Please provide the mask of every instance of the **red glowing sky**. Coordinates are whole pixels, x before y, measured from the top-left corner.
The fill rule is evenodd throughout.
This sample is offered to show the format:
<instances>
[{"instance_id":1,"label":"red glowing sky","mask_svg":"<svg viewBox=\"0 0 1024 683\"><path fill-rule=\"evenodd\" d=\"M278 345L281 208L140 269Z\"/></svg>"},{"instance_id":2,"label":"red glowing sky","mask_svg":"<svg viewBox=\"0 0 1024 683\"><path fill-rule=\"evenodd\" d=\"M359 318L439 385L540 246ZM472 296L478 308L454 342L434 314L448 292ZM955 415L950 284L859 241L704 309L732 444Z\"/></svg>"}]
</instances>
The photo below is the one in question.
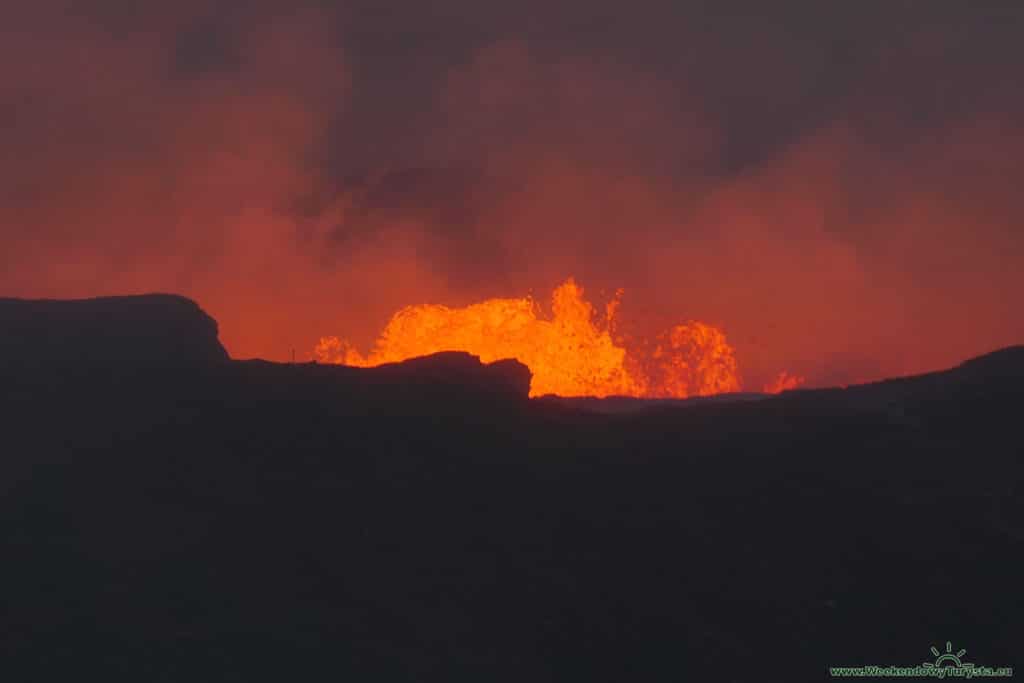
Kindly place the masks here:
<instances>
[{"instance_id":1,"label":"red glowing sky","mask_svg":"<svg viewBox=\"0 0 1024 683\"><path fill-rule=\"evenodd\" d=\"M325 334L341 335L366 347L396 309L417 302L464 306L484 298L534 295L540 302L569 275L581 282L598 305L624 287L622 315L642 330L685 319L703 320L724 329L750 385L760 385L784 367L814 385L844 383L937 368L1024 338L1018 298L1024 284L1021 199L1024 103L1018 81L1024 62L1022 10L979 10L967 3L808 4L783 10L742 2L734 12L639 3L625 17L599 3L527 4L512 12L465 2L310 3L283 14L265 2L180 3L149 8L122 0L99 0L88 9L46 0L12 10L0 30L0 295L53 298L171 290L194 298L221 322L221 338L234 356L286 359L293 347L304 354Z\"/></svg>"}]
</instances>

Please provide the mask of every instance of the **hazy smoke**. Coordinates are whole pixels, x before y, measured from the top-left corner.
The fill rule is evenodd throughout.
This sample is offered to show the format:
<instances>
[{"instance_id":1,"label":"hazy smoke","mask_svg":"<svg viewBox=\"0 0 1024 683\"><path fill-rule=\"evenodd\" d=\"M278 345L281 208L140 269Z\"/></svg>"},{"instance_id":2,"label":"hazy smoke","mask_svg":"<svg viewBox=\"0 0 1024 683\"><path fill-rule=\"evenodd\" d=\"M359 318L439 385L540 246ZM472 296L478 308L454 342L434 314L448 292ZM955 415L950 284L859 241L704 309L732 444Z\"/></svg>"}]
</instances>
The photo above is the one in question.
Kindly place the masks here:
<instances>
[{"instance_id":1,"label":"hazy smoke","mask_svg":"<svg viewBox=\"0 0 1024 683\"><path fill-rule=\"evenodd\" d=\"M704 320L725 329L749 387L770 382L782 367L819 385L929 369L1024 338L1024 322L1011 293L1023 290L1020 187L1024 98L1016 85L1024 60L1022 11L979 9L960 3L900 3L837 8L831 2L780 11L755 2L734 11L687 8L678 3L639 5L624 17L618 5L517 6L516 12L467 3L318 3L282 14L260 2L180 3L160 9L104 0L85 13L73 4L37 3L16 9L0 29L0 231L0 293L24 296L72 296L164 290L193 296L221 321L222 337L234 355L282 358L332 333L366 346L394 310L414 302L462 306L485 297L543 295L569 275L595 293L626 288L621 315L654 330L684 319Z\"/></svg>"}]
</instances>

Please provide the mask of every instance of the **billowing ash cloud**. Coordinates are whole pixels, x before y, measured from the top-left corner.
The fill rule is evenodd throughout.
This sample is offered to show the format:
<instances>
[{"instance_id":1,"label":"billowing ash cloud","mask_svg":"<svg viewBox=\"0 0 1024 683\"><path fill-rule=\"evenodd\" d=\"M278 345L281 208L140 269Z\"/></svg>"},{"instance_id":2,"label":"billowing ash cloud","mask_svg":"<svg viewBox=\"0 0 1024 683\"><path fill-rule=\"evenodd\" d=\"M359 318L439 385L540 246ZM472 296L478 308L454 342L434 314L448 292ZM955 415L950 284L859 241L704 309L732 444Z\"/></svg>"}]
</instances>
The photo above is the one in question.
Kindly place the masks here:
<instances>
[{"instance_id":1,"label":"billowing ash cloud","mask_svg":"<svg viewBox=\"0 0 1024 683\"><path fill-rule=\"evenodd\" d=\"M154 7L103 0L84 12L71 3L44 2L17 9L0 30L0 231L0 292L25 296L79 296L169 289L195 297L221 321L222 336L233 354L283 358L328 333L366 344L397 307L426 300L460 307L486 296L544 295L570 274L596 296L625 287L622 314L642 331L694 317L725 329L749 386L758 386L783 367L815 383L847 382L937 367L1024 338L1012 293L1023 290L1020 187L1024 96L1017 84L1024 61L1024 10L971 3L799 3L780 8L764 3L639 3L521 3L502 10L460 0L439 3L385 2L312 3L283 12L264 2L183 3Z\"/></svg>"}]
</instances>

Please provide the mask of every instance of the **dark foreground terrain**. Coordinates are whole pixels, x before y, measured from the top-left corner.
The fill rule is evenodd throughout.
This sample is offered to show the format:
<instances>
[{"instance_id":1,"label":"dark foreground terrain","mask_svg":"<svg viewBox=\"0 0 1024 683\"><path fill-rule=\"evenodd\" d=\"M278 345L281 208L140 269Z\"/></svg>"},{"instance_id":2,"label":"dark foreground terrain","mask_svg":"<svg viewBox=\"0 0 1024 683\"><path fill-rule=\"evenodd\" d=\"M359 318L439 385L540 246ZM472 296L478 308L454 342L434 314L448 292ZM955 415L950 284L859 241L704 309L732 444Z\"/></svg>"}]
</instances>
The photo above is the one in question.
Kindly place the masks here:
<instances>
[{"instance_id":1,"label":"dark foreground terrain","mask_svg":"<svg viewBox=\"0 0 1024 683\"><path fill-rule=\"evenodd\" d=\"M70 302L0 302L0 681L511 681L829 681L829 665L913 665L935 660L928 647L967 649L964 660L987 666L1019 666L1024 660L1024 439L1024 347L1001 350L945 372L845 389L793 392L773 398L594 412L585 402L526 400L529 375L512 360L484 367L465 354L446 354L373 370L229 360L216 340L216 324L188 300L163 296Z\"/></svg>"}]
</instances>

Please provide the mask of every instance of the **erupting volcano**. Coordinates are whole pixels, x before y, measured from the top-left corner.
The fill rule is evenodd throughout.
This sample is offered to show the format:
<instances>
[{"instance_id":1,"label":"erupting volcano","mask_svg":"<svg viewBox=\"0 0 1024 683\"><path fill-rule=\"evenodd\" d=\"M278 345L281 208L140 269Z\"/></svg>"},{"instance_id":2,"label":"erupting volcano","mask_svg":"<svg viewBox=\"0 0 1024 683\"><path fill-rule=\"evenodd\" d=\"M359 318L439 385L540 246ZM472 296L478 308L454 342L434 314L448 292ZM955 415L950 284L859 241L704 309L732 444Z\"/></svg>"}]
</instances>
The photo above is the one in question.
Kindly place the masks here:
<instances>
[{"instance_id":1,"label":"erupting volcano","mask_svg":"<svg viewBox=\"0 0 1024 683\"><path fill-rule=\"evenodd\" d=\"M444 351L464 351L479 357L485 363L512 357L527 365L533 374L529 395L591 396L602 397L615 395L654 398L682 398L740 391L742 386L734 351L721 330L699 321L683 322L656 336L653 341L631 342L616 333L616 318L622 290L607 304L602 321L595 313L594 306L584 298L583 288L570 278L552 292L552 317L545 320L533 298L491 299L459 309L427 304L404 307L393 316L369 353L365 355L338 337L322 337L313 354L319 362L369 367ZM802 380L782 374L774 391L795 387Z\"/></svg>"}]
</instances>

